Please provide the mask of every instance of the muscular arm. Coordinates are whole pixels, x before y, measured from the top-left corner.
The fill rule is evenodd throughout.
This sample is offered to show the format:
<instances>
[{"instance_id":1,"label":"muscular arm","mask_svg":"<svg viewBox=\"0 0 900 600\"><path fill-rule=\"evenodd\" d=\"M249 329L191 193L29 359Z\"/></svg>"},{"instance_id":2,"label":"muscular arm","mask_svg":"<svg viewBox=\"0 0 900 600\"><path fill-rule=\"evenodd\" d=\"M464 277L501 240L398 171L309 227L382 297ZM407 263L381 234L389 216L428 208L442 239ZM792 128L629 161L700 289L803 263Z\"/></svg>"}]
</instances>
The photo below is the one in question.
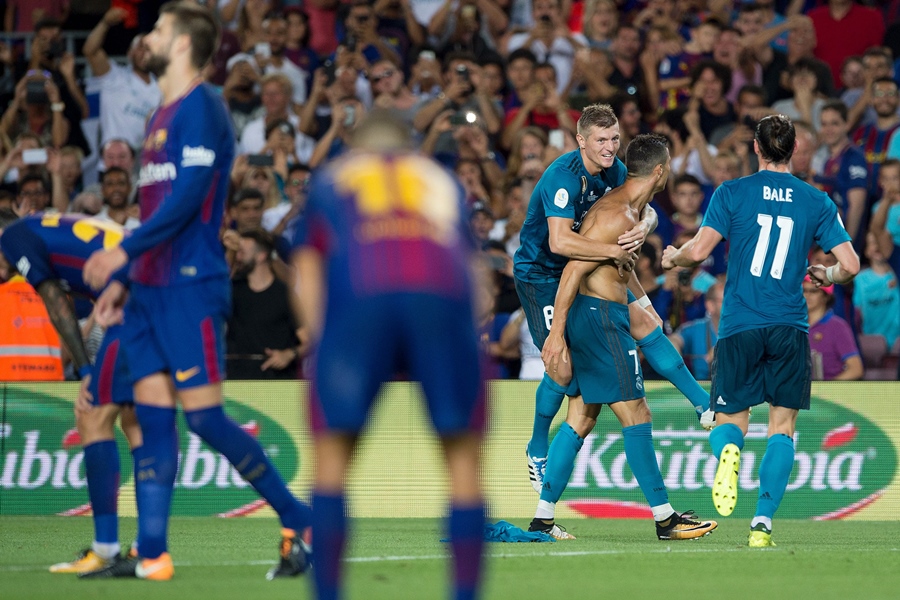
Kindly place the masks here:
<instances>
[{"instance_id":1,"label":"muscular arm","mask_svg":"<svg viewBox=\"0 0 900 600\"><path fill-rule=\"evenodd\" d=\"M91 366L88 358L78 321L70 298L62 288L57 280L46 280L37 285L37 291L43 300L47 309L48 314L59 336L72 358L77 373L85 366Z\"/></svg>"},{"instance_id":2,"label":"muscular arm","mask_svg":"<svg viewBox=\"0 0 900 600\"><path fill-rule=\"evenodd\" d=\"M628 253L617 244L611 243L602 243L589 239L583 235L572 231L573 220L557 217L548 217L548 221L550 250L555 253L572 259L595 262L612 259L616 261L623 260Z\"/></svg>"},{"instance_id":3,"label":"muscular arm","mask_svg":"<svg viewBox=\"0 0 900 600\"><path fill-rule=\"evenodd\" d=\"M670 245L664 252L662 264L663 268L668 270L675 266L688 267L693 267L698 265L706 259L715 247L723 238L719 232L709 226L703 226L693 238L677 249Z\"/></svg>"},{"instance_id":4,"label":"muscular arm","mask_svg":"<svg viewBox=\"0 0 900 600\"><path fill-rule=\"evenodd\" d=\"M847 193L847 214L846 229L851 238L855 239L857 235L864 214L866 203L866 188L851 188Z\"/></svg>"},{"instance_id":5,"label":"muscular arm","mask_svg":"<svg viewBox=\"0 0 900 600\"><path fill-rule=\"evenodd\" d=\"M324 302L325 290L324 267L322 257L317 250L310 247L303 247L296 251L292 257L293 271L293 280L291 284L291 296L294 309L298 322L304 323L309 333L309 340L312 345L316 343L321 334L324 315Z\"/></svg>"}]
</instances>

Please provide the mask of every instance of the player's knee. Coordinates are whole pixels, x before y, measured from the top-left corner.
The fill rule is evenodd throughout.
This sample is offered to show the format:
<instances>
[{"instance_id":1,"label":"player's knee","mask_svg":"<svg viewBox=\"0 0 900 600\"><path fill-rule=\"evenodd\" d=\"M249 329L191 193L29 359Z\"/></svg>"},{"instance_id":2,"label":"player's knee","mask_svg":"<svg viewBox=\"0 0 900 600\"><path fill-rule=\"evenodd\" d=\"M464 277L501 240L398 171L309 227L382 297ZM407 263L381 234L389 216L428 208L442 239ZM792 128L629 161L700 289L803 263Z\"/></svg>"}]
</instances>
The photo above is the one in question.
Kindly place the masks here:
<instances>
[{"instance_id":1,"label":"player's knee","mask_svg":"<svg viewBox=\"0 0 900 600\"><path fill-rule=\"evenodd\" d=\"M108 407L96 407L92 410L88 411L76 411L75 414L76 427L82 440L82 444L88 444L96 441L114 438L114 425L117 411Z\"/></svg>"},{"instance_id":2,"label":"player's knee","mask_svg":"<svg viewBox=\"0 0 900 600\"><path fill-rule=\"evenodd\" d=\"M642 308L636 303L629 304L630 331L633 338L640 340L651 334L660 325L653 316L646 310Z\"/></svg>"},{"instance_id":3,"label":"player's knee","mask_svg":"<svg viewBox=\"0 0 900 600\"><path fill-rule=\"evenodd\" d=\"M581 438L585 438L593 429L597 423L597 419L584 415L576 415L567 419L567 422L572 428Z\"/></svg>"},{"instance_id":4,"label":"player's knee","mask_svg":"<svg viewBox=\"0 0 900 600\"><path fill-rule=\"evenodd\" d=\"M185 411L185 419L190 430L201 438L205 439L216 432L222 425L222 421L227 419L221 407L215 407L206 409L191 411Z\"/></svg>"}]
</instances>

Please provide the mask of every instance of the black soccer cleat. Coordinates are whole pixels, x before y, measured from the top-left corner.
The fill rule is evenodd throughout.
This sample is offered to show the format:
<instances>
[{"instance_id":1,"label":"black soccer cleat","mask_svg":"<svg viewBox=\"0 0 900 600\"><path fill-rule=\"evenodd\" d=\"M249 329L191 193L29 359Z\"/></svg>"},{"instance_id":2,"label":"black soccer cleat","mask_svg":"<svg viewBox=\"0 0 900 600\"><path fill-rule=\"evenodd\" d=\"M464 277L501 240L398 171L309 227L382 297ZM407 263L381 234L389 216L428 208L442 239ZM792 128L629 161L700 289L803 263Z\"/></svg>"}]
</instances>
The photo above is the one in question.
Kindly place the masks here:
<instances>
[{"instance_id":1,"label":"black soccer cleat","mask_svg":"<svg viewBox=\"0 0 900 600\"><path fill-rule=\"evenodd\" d=\"M694 511L688 511L681 514L675 512L666 520L656 522L656 531L659 540L680 540L697 539L710 534L717 526L717 521L702 521L694 520Z\"/></svg>"},{"instance_id":2,"label":"black soccer cleat","mask_svg":"<svg viewBox=\"0 0 900 600\"><path fill-rule=\"evenodd\" d=\"M299 537L293 530L283 528L279 551L279 564L269 570L266 576L268 580L285 577L295 577L303 574L311 567L312 559L310 546Z\"/></svg>"}]
</instances>

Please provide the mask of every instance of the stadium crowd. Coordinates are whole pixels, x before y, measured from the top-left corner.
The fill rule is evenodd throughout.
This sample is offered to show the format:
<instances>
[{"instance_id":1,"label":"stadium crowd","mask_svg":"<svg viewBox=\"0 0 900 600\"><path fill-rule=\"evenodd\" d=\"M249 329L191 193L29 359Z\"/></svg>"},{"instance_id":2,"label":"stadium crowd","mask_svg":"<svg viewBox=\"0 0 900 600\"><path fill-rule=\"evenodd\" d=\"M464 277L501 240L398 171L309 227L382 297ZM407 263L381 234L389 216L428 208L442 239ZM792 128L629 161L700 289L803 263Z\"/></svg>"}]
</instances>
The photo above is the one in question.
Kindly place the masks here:
<instances>
[{"instance_id":1,"label":"stadium crowd","mask_svg":"<svg viewBox=\"0 0 900 600\"><path fill-rule=\"evenodd\" d=\"M230 205L222 237L233 272L234 313L228 329L228 373L234 379L301 377L307 335L287 305L285 262L294 221L303 209L312 172L347 149L350 132L372 107L388 109L408 123L420 148L454 172L469 198L471 231L494 275L489 313L481 315L482 337L496 363L495 377L541 378L543 368L522 315L513 282L512 259L533 187L552 160L577 148L574 129L583 106L609 102L619 119L622 156L631 138L651 130L668 138L673 168L667 189L653 200L660 224L643 246L634 271L696 378L707 379L721 308L727 248L722 244L701 267L662 272L662 249L688 241L698 229L713 191L722 182L751 174L758 168L752 146L755 123L767 114L787 114L797 126L798 147L790 166L795 175L830 194L867 267L851 286L805 287L816 376L821 379L896 379L900 352L900 249L900 94L900 0L883 0L865 6L849 0L622 0L217 0L217 13L225 29L215 59L203 75L218 87L232 117L237 155L231 173ZM0 142L0 206L24 215L40 211L85 212L132 229L141 226L134 195L141 179L140 152L166 140L144 138L146 120L161 100L141 41L156 19L160 1L6 0L5 30L16 34L0 45ZM834 258L822 255L810 261L828 265Z\"/></svg>"}]
</instances>

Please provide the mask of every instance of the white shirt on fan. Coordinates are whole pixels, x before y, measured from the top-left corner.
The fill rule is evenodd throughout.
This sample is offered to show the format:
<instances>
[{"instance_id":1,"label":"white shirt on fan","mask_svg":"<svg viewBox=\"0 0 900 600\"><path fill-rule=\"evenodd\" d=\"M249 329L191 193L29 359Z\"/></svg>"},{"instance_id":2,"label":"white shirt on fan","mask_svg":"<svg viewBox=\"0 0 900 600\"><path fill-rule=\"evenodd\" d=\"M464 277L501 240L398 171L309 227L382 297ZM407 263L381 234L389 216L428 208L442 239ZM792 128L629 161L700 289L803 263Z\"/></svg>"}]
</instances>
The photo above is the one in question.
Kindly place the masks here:
<instances>
[{"instance_id":1,"label":"white shirt on fan","mask_svg":"<svg viewBox=\"0 0 900 600\"><path fill-rule=\"evenodd\" d=\"M151 76L149 82L145 82L129 67L124 67L110 60L110 69L106 74L92 78L99 89L99 97L101 140L101 145L111 139L125 139L133 149L139 150L143 144L146 122L152 111L161 103L161 94L155 78Z\"/></svg>"}]
</instances>

